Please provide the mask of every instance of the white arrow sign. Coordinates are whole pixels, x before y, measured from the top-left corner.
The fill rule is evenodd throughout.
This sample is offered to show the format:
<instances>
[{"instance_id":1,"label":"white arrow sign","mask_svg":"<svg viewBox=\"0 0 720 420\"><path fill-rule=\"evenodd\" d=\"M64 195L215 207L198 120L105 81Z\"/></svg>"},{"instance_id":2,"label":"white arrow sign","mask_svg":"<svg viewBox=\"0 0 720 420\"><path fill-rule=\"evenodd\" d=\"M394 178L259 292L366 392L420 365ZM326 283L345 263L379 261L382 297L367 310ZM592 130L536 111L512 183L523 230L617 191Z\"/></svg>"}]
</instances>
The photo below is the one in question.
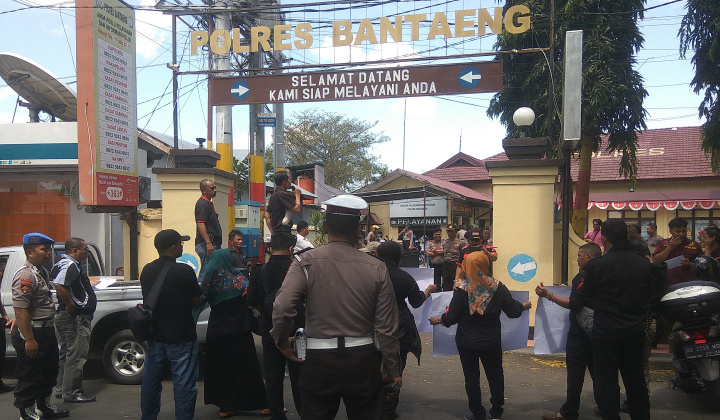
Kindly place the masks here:
<instances>
[{"instance_id":1,"label":"white arrow sign","mask_svg":"<svg viewBox=\"0 0 720 420\"><path fill-rule=\"evenodd\" d=\"M198 267L190 261L182 260L178 262L180 262L185 264L189 266L195 271L197 271Z\"/></svg>"},{"instance_id":2,"label":"white arrow sign","mask_svg":"<svg viewBox=\"0 0 720 420\"><path fill-rule=\"evenodd\" d=\"M234 89L231 89L231 93L235 93L239 96L245 95L244 94L249 91L249 88L244 87L246 86L238 85L238 87Z\"/></svg>"},{"instance_id":3,"label":"white arrow sign","mask_svg":"<svg viewBox=\"0 0 720 420\"><path fill-rule=\"evenodd\" d=\"M459 77L462 78L460 79L468 83L472 83L475 80L481 80L482 77L481 74L475 74L471 71Z\"/></svg>"},{"instance_id":4,"label":"white arrow sign","mask_svg":"<svg viewBox=\"0 0 720 420\"><path fill-rule=\"evenodd\" d=\"M538 267L535 261L534 261L526 263L522 263L518 262L510 271L516 274L523 275L528 271L534 270Z\"/></svg>"}]
</instances>

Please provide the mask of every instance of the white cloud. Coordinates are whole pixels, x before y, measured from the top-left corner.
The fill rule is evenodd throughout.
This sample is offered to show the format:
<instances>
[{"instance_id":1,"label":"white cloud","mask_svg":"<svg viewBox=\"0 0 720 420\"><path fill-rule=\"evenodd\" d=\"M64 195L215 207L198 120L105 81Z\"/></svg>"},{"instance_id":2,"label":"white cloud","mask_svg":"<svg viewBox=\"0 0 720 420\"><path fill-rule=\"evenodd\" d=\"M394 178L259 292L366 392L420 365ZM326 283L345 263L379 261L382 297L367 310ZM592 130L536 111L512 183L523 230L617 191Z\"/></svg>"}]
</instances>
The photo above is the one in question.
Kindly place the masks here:
<instances>
[{"instance_id":1,"label":"white cloud","mask_svg":"<svg viewBox=\"0 0 720 420\"><path fill-rule=\"evenodd\" d=\"M308 50L311 54L315 55L320 63L343 63L352 62L357 63L369 61L375 61L390 60L398 58L415 58L420 56L416 50L408 42L365 45L333 46L333 39L330 35L323 38L322 44L317 48L313 48Z\"/></svg>"},{"instance_id":2,"label":"white cloud","mask_svg":"<svg viewBox=\"0 0 720 420\"><path fill-rule=\"evenodd\" d=\"M170 48L170 43L173 35L166 29L171 29L171 17L158 11L140 10L135 12L136 28L136 54L145 58L152 58L165 50L159 52L161 45L167 41L169 43L165 47ZM154 6L156 0L141 0L140 6Z\"/></svg>"},{"instance_id":3,"label":"white cloud","mask_svg":"<svg viewBox=\"0 0 720 420\"><path fill-rule=\"evenodd\" d=\"M10 86L0 87L0 101L10 98L17 98L17 94Z\"/></svg>"},{"instance_id":4,"label":"white cloud","mask_svg":"<svg viewBox=\"0 0 720 420\"><path fill-rule=\"evenodd\" d=\"M27 109L19 107L15 115L14 123L29 123L29 117ZM0 113L0 124L8 124L13 122L13 113Z\"/></svg>"}]
</instances>

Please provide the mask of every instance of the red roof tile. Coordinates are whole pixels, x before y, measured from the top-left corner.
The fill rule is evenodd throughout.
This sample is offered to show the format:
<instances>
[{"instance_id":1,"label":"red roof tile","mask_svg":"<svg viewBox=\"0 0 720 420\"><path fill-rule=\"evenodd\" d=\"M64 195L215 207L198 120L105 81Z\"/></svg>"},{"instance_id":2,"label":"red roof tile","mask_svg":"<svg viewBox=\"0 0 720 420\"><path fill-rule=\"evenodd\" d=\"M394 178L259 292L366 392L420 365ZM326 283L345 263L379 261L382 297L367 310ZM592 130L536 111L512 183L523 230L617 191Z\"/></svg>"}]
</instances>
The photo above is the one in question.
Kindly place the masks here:
<instances>
[{"instance_id":1,"label":"red roof tile","mask_svg":"<svg viewBox=\"0 0 720 420\"><path fill-rule=\"evenodd\" d=\"M472 199L492 203L492 196L478 192L472 189L456 183L424 175L417 174L406 170L397 169L383 178L356 191L357 192L364 192L377 191L390 182L403 176L415 179L451 192L467 199Z\"/></svg>"},{"instance_id":2,"label":"red roof tile","mask_svg":"<svg viewBox=\"0 0 720 420\"><path fill-rule=\"evenodd\" d=\"M719 177L711 172L709 157L705 156L701 146L700 127L683 127L647 130L638 133L638 180L645 180ZM475 166L452 166L457 162L471 162L466 155L459 153L433 170L427 171L424 175L451 182L490 181L488 173L484 166L485 161L508 160L504 152L482 160L473 159L477 162ZM601 152L593 156L592 165L591 181L597 182L606 181L621 181L626 179L619 174L621 153L608 153L602 145ZM578 167L578 160L573 160L571 171L573 178L577 179Z\"/></svg>"}]
</instances>

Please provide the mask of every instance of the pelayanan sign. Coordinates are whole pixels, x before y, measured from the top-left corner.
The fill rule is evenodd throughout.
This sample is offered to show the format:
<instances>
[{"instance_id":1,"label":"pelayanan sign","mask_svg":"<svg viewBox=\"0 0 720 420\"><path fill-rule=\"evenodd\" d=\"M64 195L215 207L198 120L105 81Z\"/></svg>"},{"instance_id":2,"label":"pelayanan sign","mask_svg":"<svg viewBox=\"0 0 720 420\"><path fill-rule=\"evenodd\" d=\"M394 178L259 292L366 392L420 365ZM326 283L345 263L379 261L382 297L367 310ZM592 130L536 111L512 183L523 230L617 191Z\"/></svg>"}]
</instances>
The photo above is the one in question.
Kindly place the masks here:
<instances>
[{"instance_id":1,"label":"pelayanan sign","mask_svg":"<svg viewBox=\"0 0 720 420\"><path fill-rule=\"evenodd\" d=\"M309 23L301 23L297 25L276 25L271 28L267 26L256 26L251 28L251 35L249 40L242 36L239 28L215 30L210 34L206 31L191 31L191 55L197 55L199 47L208 46L214 54L225 55L232 49L232 53L245 53L263 51L279 50L306 49L313 47L314 39L312 34L313 28ZM450 26L446 12L439 12L432 15L432 23L427 34L422 40L435 40L439 35L446 39L479 36L485 35L487 26L493 34L500 34L504 23L505 31L516 34L529 30L531 23L529 7L522 5L516 5L509 8L504 15L501 7L460 10L454 12L454 26ZM362 19L354 32L354 26L350 20L333 21L333 47L337 47L353 45L416 41L421 41L420 30L420 23L429 20L427 14L398 15L392 18L381 17L378 25L373 25L372 19ZM407 24L410 28L410 39L406 39L403 31ZM274 42L270 45L271 35Z\"/></svg>"}]
</instances>

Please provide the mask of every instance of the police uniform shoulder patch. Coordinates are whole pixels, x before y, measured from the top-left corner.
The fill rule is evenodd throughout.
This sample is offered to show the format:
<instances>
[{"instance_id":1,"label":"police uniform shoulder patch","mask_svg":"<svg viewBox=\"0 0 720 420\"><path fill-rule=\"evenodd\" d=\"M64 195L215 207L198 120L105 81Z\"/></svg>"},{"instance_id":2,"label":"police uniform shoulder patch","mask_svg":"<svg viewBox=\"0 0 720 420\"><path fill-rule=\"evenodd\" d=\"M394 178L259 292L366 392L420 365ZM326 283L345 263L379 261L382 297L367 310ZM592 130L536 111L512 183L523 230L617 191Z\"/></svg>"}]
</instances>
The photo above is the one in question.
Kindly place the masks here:
<instances>
[{"instance_id":1,"label":"police uniform shoulder patch","mask_svg":"<svg viewBox=\"0 0 720 420\"><path fill-rule=\"evenodd\" d=\"M30 290L30 286L32 285L32 279L22 278L20 280L20 290L23 294L27 294Z\"/></svg>"}]
</instances>

